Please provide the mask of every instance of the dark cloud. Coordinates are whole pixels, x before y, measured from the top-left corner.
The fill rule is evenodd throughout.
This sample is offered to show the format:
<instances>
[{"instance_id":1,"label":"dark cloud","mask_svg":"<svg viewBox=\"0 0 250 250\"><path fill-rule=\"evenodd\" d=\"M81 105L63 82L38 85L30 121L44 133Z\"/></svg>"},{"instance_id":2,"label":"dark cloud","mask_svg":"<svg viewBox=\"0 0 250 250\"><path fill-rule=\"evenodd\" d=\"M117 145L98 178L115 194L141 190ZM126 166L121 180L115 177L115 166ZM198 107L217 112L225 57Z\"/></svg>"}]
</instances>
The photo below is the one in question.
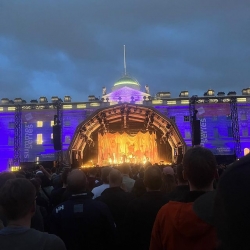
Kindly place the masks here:
<instances>
[{"instance_id":1,"label":"dark cloud","mask_svg":"<svg viewBox=\"0 0 250 250\"><path fill-rule=\"evenodd\" d=\"M0 78L1 96L10 98L21 97L28 100L35 99L44 95L49 98L54 95L60 96L71 95L73 100L78 101L85 100L89 94L100 95L102 86L106 86L110 90L115 80L123 75L123 44L126 44L127 54L127 67L128 73L138 79L142 86L149 84L152 94L161 91L171 91L172 96L178 96L181 90L188 90L192 94L202 95L208 88L213 88L216 92L236 90L239 95L243 88L249 87L250 71L250 2L241 0L237 1L229 0L212 1L189 0L173 0L169 1L157 0L107 0L74 0L70 1L62 0L32 0L15 1L4 0L0 1Z\"/></svg>"}]
</instances>

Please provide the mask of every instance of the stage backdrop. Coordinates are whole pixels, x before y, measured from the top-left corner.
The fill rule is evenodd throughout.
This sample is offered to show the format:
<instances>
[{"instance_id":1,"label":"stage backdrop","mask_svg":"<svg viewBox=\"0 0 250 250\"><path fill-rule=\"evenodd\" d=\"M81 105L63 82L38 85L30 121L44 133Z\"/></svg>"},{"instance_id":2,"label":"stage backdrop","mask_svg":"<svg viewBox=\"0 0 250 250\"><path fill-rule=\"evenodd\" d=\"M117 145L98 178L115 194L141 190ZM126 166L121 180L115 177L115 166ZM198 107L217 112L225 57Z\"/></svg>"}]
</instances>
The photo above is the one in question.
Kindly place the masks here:
<instances>
[{"instance_id":1,"label":"stage backdrop","mask_svg":"<svg viewBox=\"0 0 250 250\"><path fill-rule=\"evenodd\" d=\"M151 134L148 132L145 133L139 132L135 135L130 135L126 133L119 134L121 133L115 132L117 133L107 133L103 135L99 133L98 136L98 164L102 166L105 165L114 163L114 164L126 162L136 163L140 163L145 162L148 160L152 163L158 162L158 155L156 139L156 134L154 133Z\"/></svg>"}]
</instances>

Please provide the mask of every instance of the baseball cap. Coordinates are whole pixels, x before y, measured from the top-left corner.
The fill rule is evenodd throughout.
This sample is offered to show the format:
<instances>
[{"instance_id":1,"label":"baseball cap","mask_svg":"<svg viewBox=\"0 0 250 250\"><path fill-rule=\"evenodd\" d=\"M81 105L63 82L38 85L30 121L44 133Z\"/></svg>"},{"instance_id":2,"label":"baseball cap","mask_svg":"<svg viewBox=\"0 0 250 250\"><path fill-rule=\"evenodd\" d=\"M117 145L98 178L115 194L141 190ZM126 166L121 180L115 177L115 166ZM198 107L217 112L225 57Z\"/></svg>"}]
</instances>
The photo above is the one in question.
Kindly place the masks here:
<instances>
[{"instance_id":1,"label":"baseball cap","mask_svg":"<svg viewBox=\"0 0 250 250\"><path fill-rule=\"evenodd\" d=\"M174 171L172 167L166 167L164 168L163 169L163 173L166 175L174 175Z\"/></svg>"}]
</instances>

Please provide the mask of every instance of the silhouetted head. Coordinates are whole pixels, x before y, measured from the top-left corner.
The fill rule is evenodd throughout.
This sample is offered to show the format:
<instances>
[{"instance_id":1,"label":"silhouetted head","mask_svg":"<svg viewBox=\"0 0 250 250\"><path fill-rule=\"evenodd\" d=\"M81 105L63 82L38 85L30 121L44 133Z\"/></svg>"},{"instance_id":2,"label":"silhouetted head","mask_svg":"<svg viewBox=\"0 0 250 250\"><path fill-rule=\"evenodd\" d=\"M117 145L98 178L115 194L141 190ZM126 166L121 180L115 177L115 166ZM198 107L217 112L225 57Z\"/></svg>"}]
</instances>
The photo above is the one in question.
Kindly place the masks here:
<instances>
[{"instance_id":1,"label":"silhouetted head","mask_svg":"<svg viewBox=\"0 0 250 250\"><path fill-rule=\"evenodd\" d=\"M120 171L116 169L112 169L110 172L108 177L109 181L110 187L120 187L122 183L122 175Z\"/></svg>"},{"instance_id":2,"label":"silhouetted head","mask_svg":"<svg viewBox=\"0 0 250 250\"><path fill-rule=\"evenodd\" d=\"M22 178L17 178L15 179L11 179L7 180L3 187L1 188L0 193L0 206L2 207L4 215L5 215L8 220L16 220L20 219L24 217L28 214L30 213L31 215L35 212L35 208L36 190L34 186L29 180Z\"/></svg>"},{"instance_id":3,"label":"silhouetted head","mask_svg":"<svg viewBox=\"0 0 250 250\"><path fill-rule=\"evenodd\" d=\"M206 189L211 186L216 175L217 171L216 172L217 165L216 160L212 152L209 150L205 148L201 147L195 147L190 149L185 153L183 160L184 176L184 178L188 180L190 184L190 189L192 185L192 187L197 190L201 190Z\"/></svg>"},{"instance_id":4,"label":"silhouetted head","mask_svg":"<svg viewBox=\"0 0 250 250\"><path fill-rule=\"evenodd\" d=\"M152 190L160 190L162 183L162 174L160 169L159 168L159 167L154 166L150 166L145 170L144 177L144 183L147 189Z\"/></svg>"},{"instance_id":5,"label":"silhouetted head","mask_svg":"<svg viewBox=\"0 0 250 250\"><path fill-rule=\"evenodd\" d=\"M110 171L111 173L112 168L110 167L103 167L101 170L101 181L102 179L103 183L108 184L109 182L108 178Z\"/></svg>"},{"instance_id":6,"label":"silhouetted head","mask_svg":"<svg viewBox=\"0 0 250 250\"><path fill-rule=\"evenodd\" d=\"M0 190L3 185L4 187L4 183L5 184L7 180L11 179L15 179L16 177L17 176L13 173L9 172L4 172L0 173Z\"/></svg>"},{"instance_id":7,"label":"silhouetted head","mask_svg":"<svg viewBox=\"0 0 250 250\"><path fill-rule=\"evenodd\" d=\"M74 170L73 170L68 174L67 181L67 189L73 194L79 194L86 191L87 187L87 181L85 173L83 171L76 169Z\"/></svg>"}]
</instances>

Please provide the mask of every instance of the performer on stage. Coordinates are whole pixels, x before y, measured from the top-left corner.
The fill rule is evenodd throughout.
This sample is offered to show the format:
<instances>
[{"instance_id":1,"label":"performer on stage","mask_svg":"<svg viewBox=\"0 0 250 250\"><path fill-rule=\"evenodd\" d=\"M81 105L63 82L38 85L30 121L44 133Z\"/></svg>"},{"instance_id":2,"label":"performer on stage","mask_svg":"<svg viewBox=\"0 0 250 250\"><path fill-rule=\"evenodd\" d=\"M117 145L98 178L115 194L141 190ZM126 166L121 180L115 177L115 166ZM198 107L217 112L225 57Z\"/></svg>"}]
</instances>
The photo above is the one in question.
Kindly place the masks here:
<instances>
[{"instance_id":1,"label":"performer on stage","mask_svg":"<svg viewBox=\"0 0 250 250\"><path fill-rule=\"evenodd\" d=\"M127 156L124 154L123 153L122 159L122 163L125 163L127 160Z\"/></svg>"}]
</instances>

